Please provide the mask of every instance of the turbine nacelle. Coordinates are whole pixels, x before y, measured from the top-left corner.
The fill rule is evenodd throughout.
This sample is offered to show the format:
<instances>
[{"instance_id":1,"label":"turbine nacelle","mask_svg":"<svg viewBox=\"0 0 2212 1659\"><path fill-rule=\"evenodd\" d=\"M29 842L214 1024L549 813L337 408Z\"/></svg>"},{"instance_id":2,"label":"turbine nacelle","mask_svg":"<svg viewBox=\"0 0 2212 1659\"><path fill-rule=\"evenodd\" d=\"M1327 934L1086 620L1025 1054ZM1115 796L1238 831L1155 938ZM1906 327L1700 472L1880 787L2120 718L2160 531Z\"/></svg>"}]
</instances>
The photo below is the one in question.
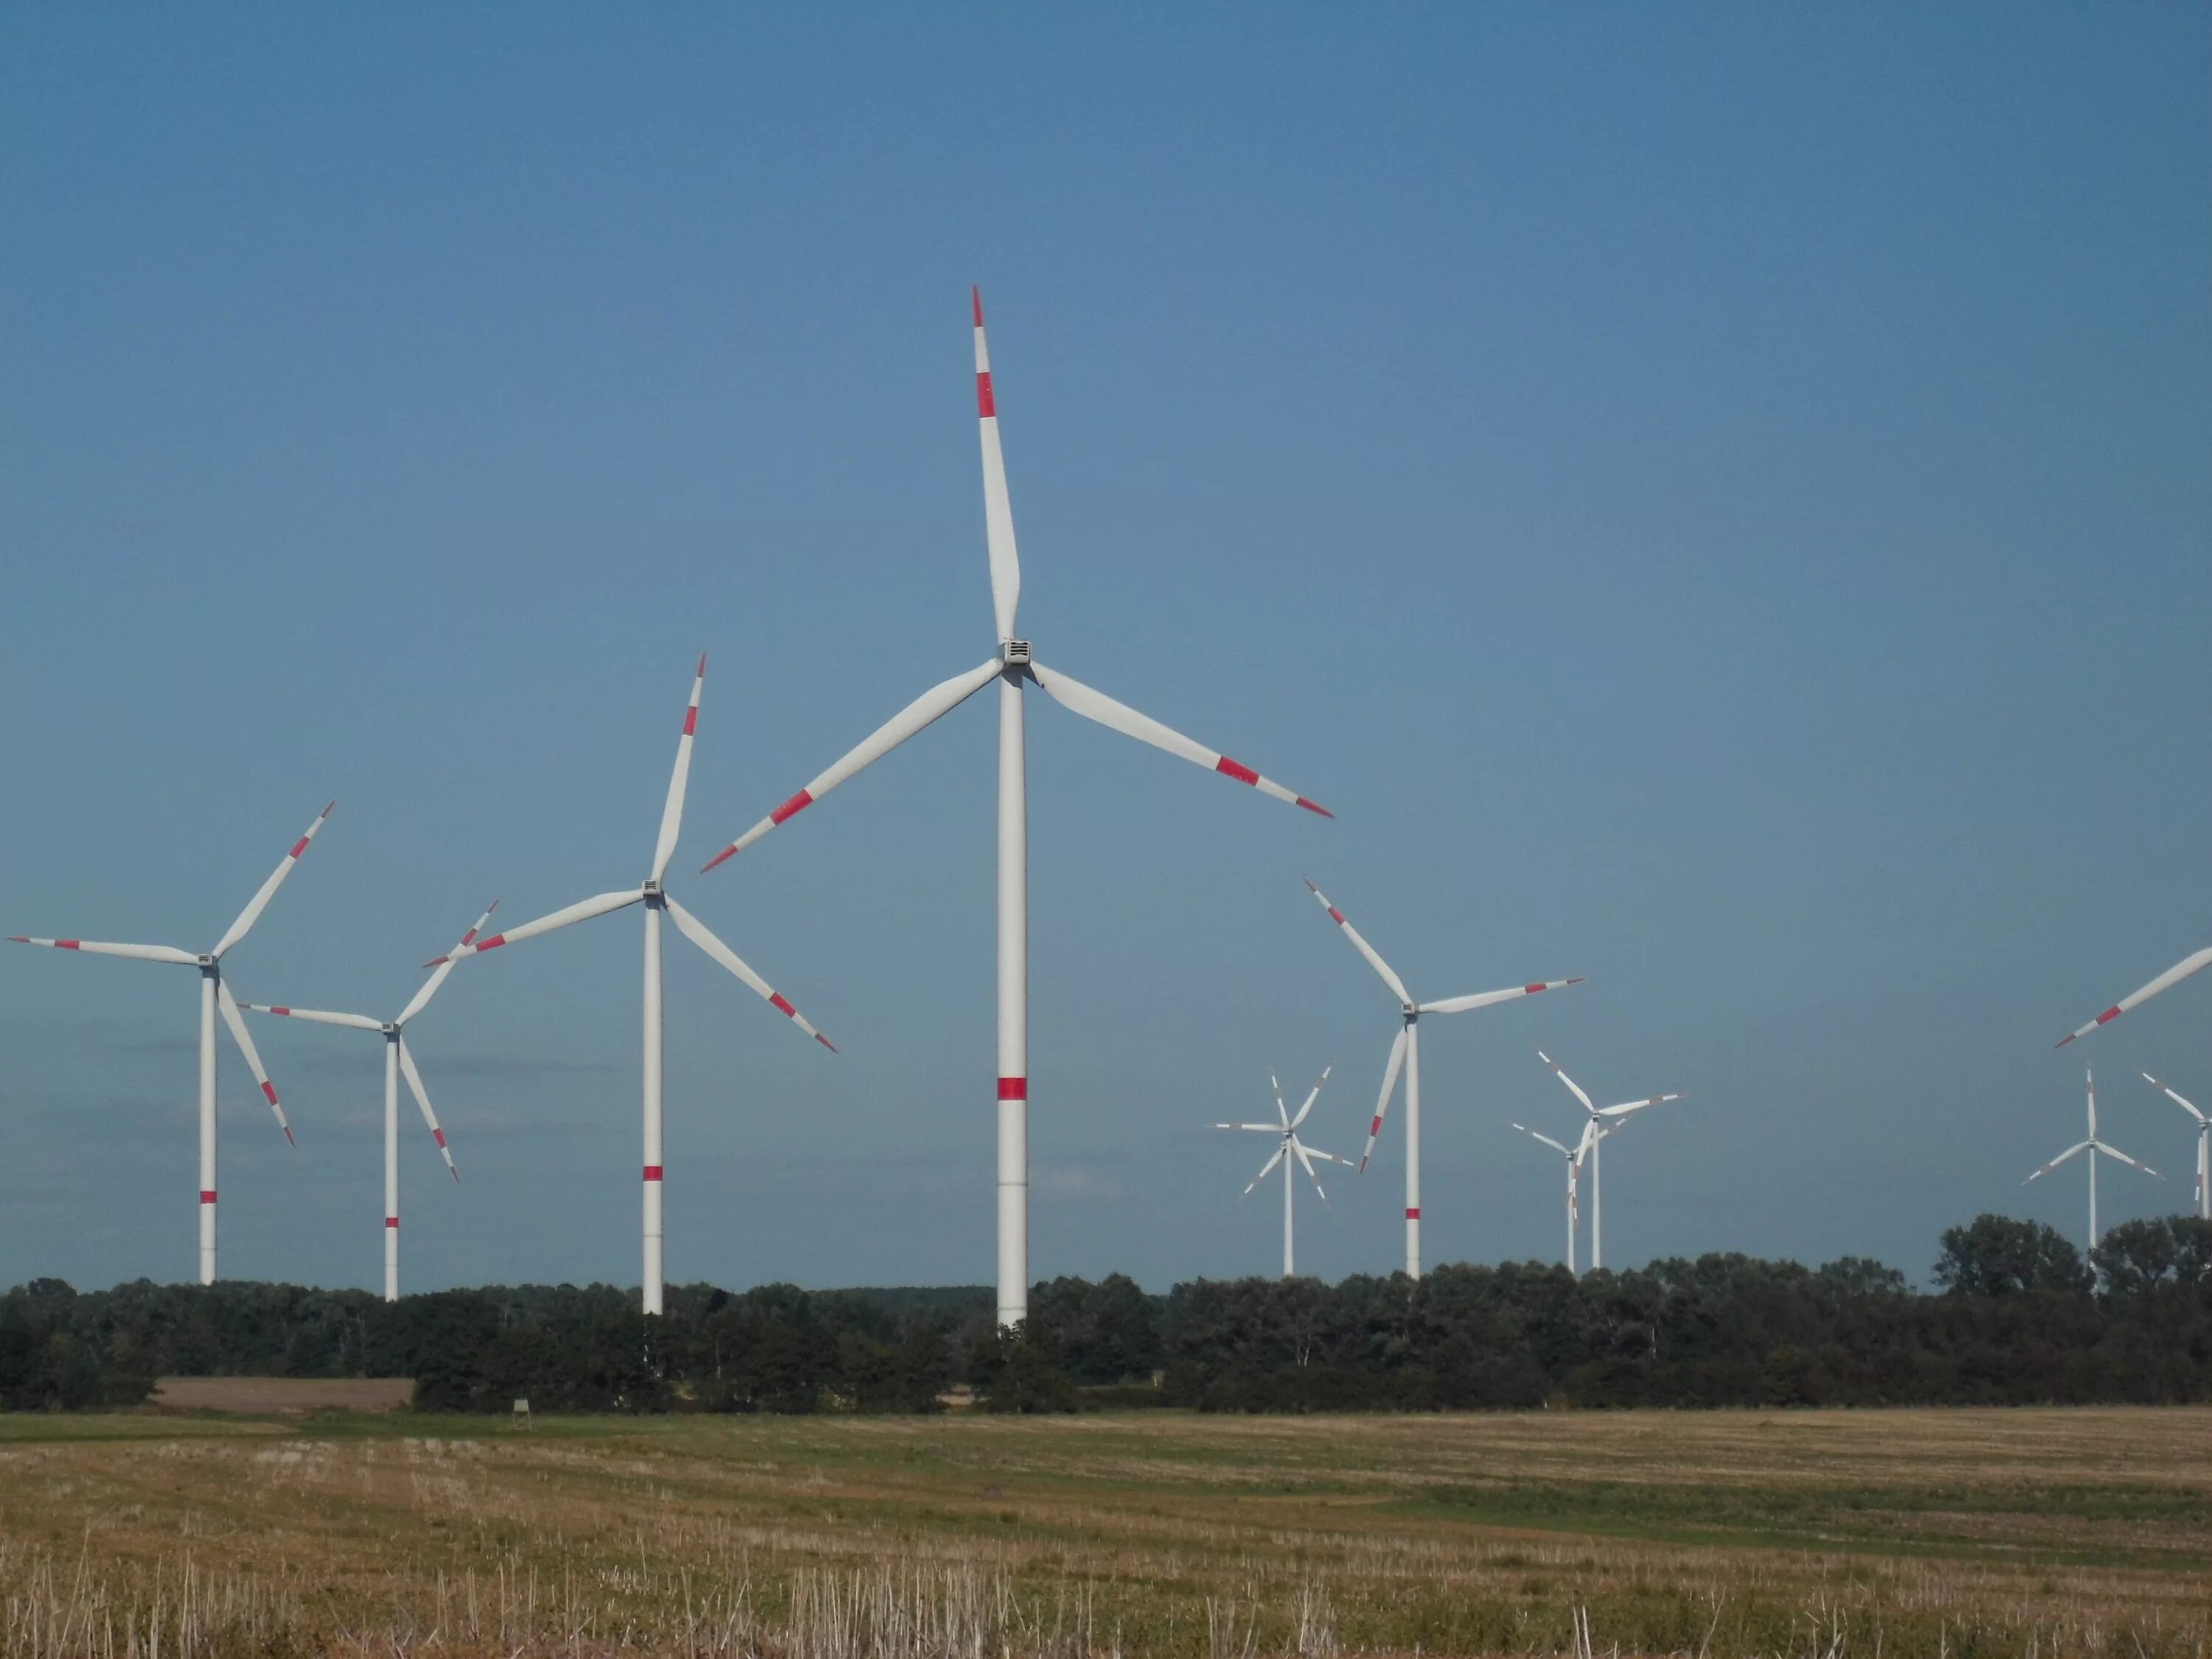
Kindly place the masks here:
<instances>
[{"instance_id":1,"label":"turbine nacelle","mask_svg":"<svg viewBox=\"0 0 2212 1659\"><path fill-rule=\"evenodd\" d=\"M1006 670L1011 672L1027 669L1031 662L1031 645L1027 640L1008 639L1001 641L1001 659Z\"/></svg>"}]
</instances>

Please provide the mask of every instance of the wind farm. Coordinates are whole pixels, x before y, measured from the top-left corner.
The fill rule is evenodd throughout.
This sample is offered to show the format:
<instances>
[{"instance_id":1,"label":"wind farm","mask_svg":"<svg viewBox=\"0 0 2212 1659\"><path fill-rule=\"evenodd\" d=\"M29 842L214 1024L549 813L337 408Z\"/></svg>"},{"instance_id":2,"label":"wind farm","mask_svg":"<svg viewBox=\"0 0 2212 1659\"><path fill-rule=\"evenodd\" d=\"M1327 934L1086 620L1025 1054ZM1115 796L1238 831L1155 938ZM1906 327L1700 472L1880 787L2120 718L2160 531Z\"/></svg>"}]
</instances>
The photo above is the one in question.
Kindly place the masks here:
<instances>
[{"instance_id":1,"label":"wind farm","mask_svg":"<svg viewBox=\"0 0 2212 1659\"><path fill-rule=\"evenodd\" d=\"M2197 9L1828 11L1016 9L107 10L33 3L0 16L9 226L0 481L0 1659L2203 1659L2212 1641L2212 1045L2202 826L2212 812L2207 269L2212 15Z\"/></svg>"}]
</instances>

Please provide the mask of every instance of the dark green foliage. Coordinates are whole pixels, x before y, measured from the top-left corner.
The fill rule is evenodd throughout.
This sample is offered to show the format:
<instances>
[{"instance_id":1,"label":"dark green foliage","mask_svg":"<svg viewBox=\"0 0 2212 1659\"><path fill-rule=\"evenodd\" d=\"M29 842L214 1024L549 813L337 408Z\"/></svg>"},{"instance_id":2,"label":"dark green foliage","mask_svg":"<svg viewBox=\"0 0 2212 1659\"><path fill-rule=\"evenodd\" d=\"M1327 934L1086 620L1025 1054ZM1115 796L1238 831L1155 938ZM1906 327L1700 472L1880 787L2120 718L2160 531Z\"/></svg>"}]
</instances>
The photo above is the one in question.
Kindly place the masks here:
<instances>
[{"instance_id":1,"label":"dark green foliage","mask_svg":"<svg viewBox=\"0 0 2212 1659\"><path fill-rule=\"evenodd\" d=\"M76 1409L137 1403L158 1375L408 1376L419 1408L499 1413L526 1397L536 1412L929 1412L960 1382L990 1411L1053 1412L1143 1401L1223 1411L1859 1405L2212 1401L2212 1224L2186 1217L2127 1223L2106 1235L2091 1268L2050 1228L1988 1216L1943 1234L1936 1295L1917 1294L1894 1269L1853 1257L1817 1268L1723 1254L1583 1277L1536 1263L1443 1267L1425 1279L1195 1280L1157 1297L1122 1276L1038 1285L1023 1328L998 1332L988 1289L811 1291L776 1285L735 1294L703 1285L671 1287L664 1317L641 1316L635 1292L605 1285L501 1287L415 1296L390 1305L366 1293L258 1284L160 1287L143 1280L82 1296L57 1280L37 1280L0 1297L0 1409Z\"/></svg>"}]
</instances>

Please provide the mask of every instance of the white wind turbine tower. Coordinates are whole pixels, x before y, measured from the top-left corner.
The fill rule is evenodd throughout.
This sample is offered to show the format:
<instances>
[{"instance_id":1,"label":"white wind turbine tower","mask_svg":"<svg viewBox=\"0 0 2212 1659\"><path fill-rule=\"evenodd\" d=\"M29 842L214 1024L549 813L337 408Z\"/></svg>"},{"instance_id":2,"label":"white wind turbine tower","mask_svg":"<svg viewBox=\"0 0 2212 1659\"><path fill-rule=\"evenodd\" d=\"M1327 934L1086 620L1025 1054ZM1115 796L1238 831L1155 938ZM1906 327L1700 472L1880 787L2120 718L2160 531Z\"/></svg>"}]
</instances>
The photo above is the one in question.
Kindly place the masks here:
<instances>
[{"instance_id":1,"label":"white wind turbine tower","mask_svg":"<svg viewBox=\"0 0 2212 1659\"><path fill-rule=\"evenodd\" d=\"M1350 1160L1306 1146L1296 1133L1310 1112L1333 1067L1326 1067L1294 1117L1287 1111L1277 1078L1271 1073L1270 1082L1279 1118L1277 1123L1216 1123L1217 1129L1262 1132L1280 1137L1275 1152L1239 1196L1247 1195L1279 1165L1282 1165L1284 1194L1283 1227L1283 1278L1294 1277L1293 1174L1292 1161L1304 1169L1315 1187L1316 1194L1325 1205L1327 1198L1311 1160L1316 1158L1355 1168Z\"/></svg>"},{"instance_id":2,"label":"white wind turbine tower","mask_svg":"<svg viewBox=\"0 0 2212 1659\"><path fill-rule=\"evenodd\" d=\"M2189 956L2059 1041L2054 1047L2062 1048L2114 1019L2199 971L2212 963L2212 946Z\"/></svg>"},{"instance_id":3,"label":"white wind turbine tower","mask_svg":"<svg viewBox=\"0 0 2212 1659\"><path fill-rule=\"evenodd\" d=\"M2164 1179L2157 1171L2099 1139L2093 1071L2086 1071L2087 1138L2066 1150L2026 1177L2023 1186L2044 1176L2081 1152L2088 1152L2088 1212L2089 1224L2088 1246L2093 1251L2098 1243L2096 1158L2100 1152L2155 1178Z\"/></svg>"},{"instance_id":4,"label":"white wind turbine tower","mask_svg":"<svg viewBox=\"0 0 2212 1659\"><path fill-rule=\"evenodd\" d=\"M198 968L201 976L198 1054L198 1150L199 1282L212 1284L216 1273L216 1132L215 1107L216 1070L215 1019L218 1010L289 1142L294 1139L274 1087L264 1069L222 971L222 958L247 934L328 817L336 802L324 807L210 952L196 954L168 946L13 936L12 942Z\"/></svg>"},{"instance_id":5,"label":"white wind turbine tower","mask_svg":"<svg viewBox=\"0 0 2212 1659\"><path fill-rule=\"evenodd\" d=\"M1026 796L1024 686L1031 681L1070 711L1283 800L1328 817L1328 810L1090 687L1036 661L1029 641L1016 636L1021 580L980 297L971 295L988 562L998 647L992 658L927 691L733 842L703 867L708 870L761 838L995 680L999 685L997 1022L998 1321L1003 1328L1026 1318L1028 1287L1028 1149Z\"/></svg>"},{"instance_id":6,"label":"white wind turbine tower","mask_svg":"<svg viewBox=\"0 0 2212 1659\"><path fill-rule=\"evenodd\" d=\"M2145 1072L2142 1077L2197 1119L2197 1127L2195 1195L2201 1219L2212 1220L2212 1118L2161 1080Z\"/></svg>"},{"instance_id":7,"label":"white wind turbine tower","mask_svg":"<svg viewBox=\"0 0 2212 1659\"><path fill-rule=\"evenodd\" d=\"M1516 1122L1510 1126L1563 1156L1565 1168L1566 1265L1571 1276L1577 1273L1577 1259L1578 1212L1578 1177L1582 1163L1597 1141L1613 1133L1616 1127L1600 1128L1595 1120L1588 1122L1577 1144L1571 1148L1549 1136Z\"/></svg>"},{"instance_id":8,"label":"white wind turbine tower","mask_svg":"<svg viewBox=\"0 0 2212 1659\"><path fill-rule=\"evenodd\" d=\"M662 878L678 842L706 664L702 654L695 676L648 877L640 885L588 898L509 930L463 944L428 966L493 950L635 904L644 905L642 1090L642 1309L647 1315L663 1313L663 1032L661 969L661 916L664 910L685 938L832 1053L836 1047L703 924L665 892Z\"/></svg>"},{"instance_id":9,"label":"white wind turbine tower","mask_svg":"<svg viewBox=\"0 0 2212 1659\"><path fill-rule=\"evenodd\" d=\"M458 1182L458 1171L413 1058L404 1042L404 1026L426 1007L455 966L452 954L436 963L430 975L397 1017L386 1022L356 1014L276 1005L242 1004L246 1011L377 1033L384 1042L384 1152L385 1199L383 1227L386 1301L398 1300L399 1226L398 1081L402 1073L450 1173ZM498 904L495 899L462 937L456 951L471 945Z\"/></svg>"},{"instance_id":10,"label":"white wind turbine tower","mask_svg":"<svg viewBox=\"0 0 2212 1659\"><path fill-rule=\"evenodd\" d=\"M1595 1107L1590 1097L1545 1053L1539 1049L1539 1055L1589 1113L1589 1125L1601 1132L1589 1143L1592 1193L1592 1229L1591 1271L1601 1270L1601 1160L1600 1143L1606 1133L1620 1127L1620 1121L1641 1109L1684 1098L1680 1093L1662 1094L1601 1109Z\"/></svg>"},{"instance_id":11,"label":"white wind turbine tower","mask_svg":"<svg viewBox=\"0 0 2212 1659\"><path fill-rule=\"evenodd\" d=\"M1419 1181L1420 1086L1419 1018L1424 1015L1464 1012L1583 982L1583 975L1418 1004L1398 975L1310 878L1308 889L1399 1001L1402 1024L1391 1048L1365 1148L1357 1167L1363 1171L1370 1159L1402 1066L1406 1079L1406 1271L1410 1279L1420 1277L1419 1225L1421 1216Z\"/></svg>"}]
</instances>

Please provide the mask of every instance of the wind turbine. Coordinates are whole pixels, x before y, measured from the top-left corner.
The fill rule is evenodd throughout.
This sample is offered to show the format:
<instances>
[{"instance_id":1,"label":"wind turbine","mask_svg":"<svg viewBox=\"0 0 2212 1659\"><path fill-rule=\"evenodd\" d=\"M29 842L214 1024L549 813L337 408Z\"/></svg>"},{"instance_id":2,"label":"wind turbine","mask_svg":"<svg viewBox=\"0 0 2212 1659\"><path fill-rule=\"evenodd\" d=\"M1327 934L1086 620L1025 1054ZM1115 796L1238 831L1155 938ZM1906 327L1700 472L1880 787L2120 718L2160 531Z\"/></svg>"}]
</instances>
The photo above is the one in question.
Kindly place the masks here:
<instances>
[{"instance_id":1,"label":"wind turbine","mask_svg":"<svg viewBox=\"0 0 2212 1659\"><path fill-rule=\"evenodd\" d=\"M215 1019L218 1010L289 1143L295 1141L274 1086L264 1069L222 971L222 958L244 939L304 853L336 804L333 799L314 819L210 951L197 954L168 946L13 936L13 942L80 952L196 967L201 976L198 1047L199 1282L214 1283L216 1269L216 1133L215 1107L216 1066Z\"/></svg>"},{"instance_id":2,"label":"wind turbine","mask_svg":"<svg viewBox=\"0 0 2212 1659\"><path fill-rule=\"evenodd\" d=\"M1589 1126L1607 1132L1620 1126L1618 1121L1646 1108L1680 1100L1683 1096L1676 1092L1635 1100L1602 1109L1595 1107L1590 1097L1546 1054L1539 1048L1539 1055L1588 1112ZM1592 1231L1591 1271L1601 1270L1601 1133L1589 1143L1592 1192Z\"/></svg>"},{"instance_id":3,"label":"wind turbine","mask_svg":"<svg viewBox=\"0 0 2212 1659\"><path fill-rule=\"evenodd\" d=\"M2062 1048L2114 1019L2212 963L2212 946L2189 956L2059 1041L2054 1047Z\"/></svg>"},{"instance_id":4,"label":"wind turbine","mask_svg":"<svg viewBox=\"0 0 2212 1659\"><path fill-rule=\"evenodd\" d=\"M2212 1119L2161 1080L2144 1072L2144 1079L2191 1115L2198 1123L2196 1170L2196 1197L2201 1218L2212 1221L2212 1144L2208 1144L2208 1137L2212 1137Z\"/></svg>"},{"instance_id":5,"label":"wind turbine","mask_svg":"<svg viewBox=\"0 0 2212 1659\"><path fill-rule=\"evenodd\" d=\"M1582 1163L1598 1140L1614 1132L1613 1127L1601 1129L1595 1120L1587 1123L1577 1145L1571 1148L1547 1135L1516 1122L1510 1126L1562 1155L1565 1164L1566 1262L1571 1275L1577 1275L1577 1259L1578 1212L1578 1176Z\"/></svg>"},{"instance_id":6,"label":"wind turbine","mask_svg":"<svg viewBox=\"0 0 2212 1659\"><path fill-rule=\"evenodd\" d=\"M465 942L428 966L489 951L635 904L644 905L642 1091L642 1309L650 1315L663 1313L663 1032L661 969L661 917L664 910L684 937L826 1048L835 1052L834 1045L705 926L665 890L662 879L678 840L706 663L702 653L695 676L648 876L640 885L590 897L502 933Z\"/></svg>"},{"instance_id":7,"label":"wind turbine","mask_svg":"<svg viewBox=\"0 0 2212 1659\"><path fill-rule=\"evenodd\" d=\"M2098 1243L2096 1156L2100 1152L2155 1178L2164 1179L2157 1171L2098 1139L2093 1070L2084 1070L2087 1081L2087 1138L2066 1150L2026 1177L2023 1185L2033 1182L2086 1150L2089 1154L2088 1209L2089 1221L2088 1246L2093 1251Z\"/></svg>"},{"instance_id":8,"label":"wind turbine","mask_svg":"<svg viewBox=\"0 0 2212 1659\"><path fill-rule=\"evenodd\" d=\"M398 1080L402 1073L454 1181L459 1182L458 1171L410 1052L404 1042L404 1026L425 1008L456 965L451 953L435 964L428 978L395 1018L386 1022L356 1014L276 1005L241 1004L246 1011L378 1033L384 1042L384 1152L385 1191L384 1223L385 1300L398 1300L399 1222ZM498 904L495 899L460 939L456 952L472 944Z\"/></svg>"},{"instance_id":9,"label":"wind turbine","mask_svg":"<svg viewBox=\"0 0 2212 1659\"><path fill-rule=\"evenodd\" d=\"M1420 1077L1418 1020L1425 1014L1443 1014L1471 1010L1583 982L1583 975L1418 1004L1398 975L1309 878L1306 886L1399 1001L1402 1025L1392 1046L1366 1145L1358 1168L1364 1171L1375 1146L1402 1066L1406 1079L1406 1271L1410 1279L1420 1277L1419 1227L1421 1216L1419 1182Z\"/></svg>"},{"instance_id":10,"label":"wind turbine","mask_svg":"<svg viewBox=\"0 0 2212 1659\"><path fill-rule=\"evenodd\" d=\"M988 553L998 647L994 655L975 667L931 688L734 841L703 866L708 871L746 848L930 725L994 680L999 683L997 1023L998 1322L1005 1328L1026 1318L1028 1290L1028 1148L1026 793L1024 686L1031 681L1073 713L1322 817L1334 816L1317 804L1034 659L1030 641L1016 636L1021 580L979 295L971 293Z\"/></svg>"},{"instance_id":11,"label":"wind turbine","mask_svg":"<svg viewBox=\"0 0 2212 1659\"><path fill-rule=\"evenodd\" d=\"M1294 1117L1287 1110L1277 1078L1271 1073L1269 1079L1280 1120L1275 1123L1218 1123L1212 1126L1218 1129L1262 1132L1280 1137L1274 1152L1239 1196L1248 1194L1279 1164L1283 1167L1283 1278L1294 1277L1293 1179L1292 1159L1306 1171L1323 1204L1328 1202L1311 1159L1320 1158L1354 1168L1350 1160L1305 1146L1296 1131L1307 1119L1333 1067L1326 1067Z\"/></svg>"}]
</instances>

